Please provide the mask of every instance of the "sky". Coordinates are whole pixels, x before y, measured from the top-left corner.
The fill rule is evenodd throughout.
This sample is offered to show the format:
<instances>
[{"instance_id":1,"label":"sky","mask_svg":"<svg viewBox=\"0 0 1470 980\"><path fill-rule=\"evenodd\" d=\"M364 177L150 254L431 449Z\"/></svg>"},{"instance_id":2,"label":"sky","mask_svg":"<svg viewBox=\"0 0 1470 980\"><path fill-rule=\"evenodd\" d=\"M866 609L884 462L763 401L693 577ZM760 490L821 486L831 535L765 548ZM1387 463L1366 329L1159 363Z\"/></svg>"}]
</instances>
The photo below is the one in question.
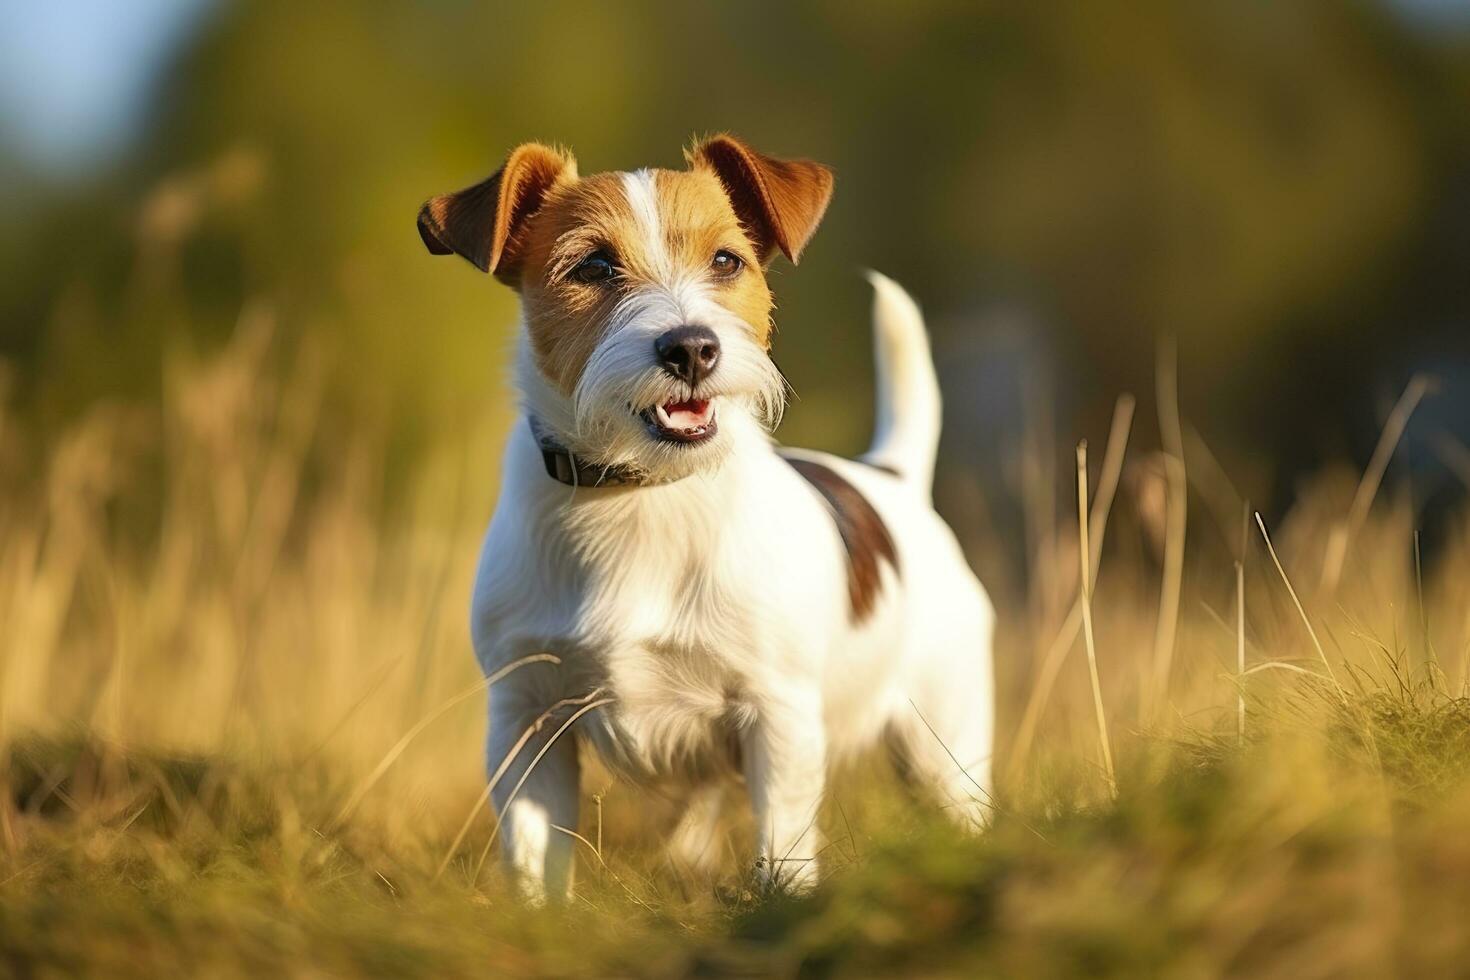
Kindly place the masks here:
<instances>
[{"instance_id":1,"label":"sky","mask_svg":"<svg viewBox=\"0 0 1470 980\"><path fill-rule=\"evenodd\" d=\"M36 170L62 177L85 174L109 162L126 149L141 127L159 74L177 48L201 22L215 0L0 0L0 139L10 156L17 157Z\"/></svg>"}]
</instances>

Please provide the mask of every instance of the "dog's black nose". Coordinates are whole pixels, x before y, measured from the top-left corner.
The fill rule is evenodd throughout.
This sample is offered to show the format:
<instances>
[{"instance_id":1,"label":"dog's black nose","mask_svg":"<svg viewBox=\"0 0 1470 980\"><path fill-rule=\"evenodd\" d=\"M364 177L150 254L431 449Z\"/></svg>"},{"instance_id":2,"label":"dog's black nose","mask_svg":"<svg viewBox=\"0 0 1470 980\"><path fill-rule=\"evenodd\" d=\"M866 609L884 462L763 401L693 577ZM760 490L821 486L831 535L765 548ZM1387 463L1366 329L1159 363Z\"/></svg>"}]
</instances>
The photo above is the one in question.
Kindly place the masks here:
<instances>
[{"instance_id":1,"label":"dog's black nose","mask_svg":"<svg viewBox=\"0 0 1470 980\"><path fill-rule=\"evenodd\" d=\"M665 332L655 340L655 351L660 363L669 373L694 387L713 372L720 357L720 344L717 335L709 328L704 326L684 325Z\"/></svg>"}]
</instances>

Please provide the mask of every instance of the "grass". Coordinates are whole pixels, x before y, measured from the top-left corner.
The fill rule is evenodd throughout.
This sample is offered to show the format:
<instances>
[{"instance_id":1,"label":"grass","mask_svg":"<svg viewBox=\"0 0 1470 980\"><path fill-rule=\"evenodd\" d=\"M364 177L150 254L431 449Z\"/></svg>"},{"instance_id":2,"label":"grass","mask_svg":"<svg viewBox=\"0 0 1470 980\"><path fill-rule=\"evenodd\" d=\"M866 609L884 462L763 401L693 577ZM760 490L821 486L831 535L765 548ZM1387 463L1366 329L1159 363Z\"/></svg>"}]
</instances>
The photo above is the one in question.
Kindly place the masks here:
<instances>
[{"instance_id":1,"label":"grass","mask_svg":"<svg viewBox=\"0 0 1470 980\"><path fill-rule=\"evenodd\" d=\"M1196 521L1186 562L1169 550L1170 656L1160 669L1159 574L1122 514L1099 561L1133 404L1120 401L1089 535L1036 562L1061 604L1018 601L1004 608L998 670L1001 782L993 829L978 838L959 836L932 806L910 800L877 759L838 775L825 816L832 874L806 899L758 892L738 859L750 844L748 817L731 815L725 873L711 880L682 877L660 855L673 813L593 770L587 778L577 897L569 906L533 912L516 902L492 859L494 825L482 802L483 687L469 657L464 618L475 547L496 476L467 445L426 453L400 503L384 502L380 446L323 418L323 369L306 353L283 369L266 321L248 319L219 356L172 361L158 411L105 406L44 441L13 416L0 419L0 870L0 964L13 975L578 975L1416 976L1462 972L1470 945L1463 921L1470 897L1470 700L1466 700L1470 538L1461 528L1437 561L1421 569L1406 508L1346 474L1324 474L1266 540ZM1088 581L1085 650L1075 614L1079 578ZM490 417L473 444L492 445L506 419ZM1097 720L1106 715L1112 760L1102 755Z\"/></svg>"}]
</instances>

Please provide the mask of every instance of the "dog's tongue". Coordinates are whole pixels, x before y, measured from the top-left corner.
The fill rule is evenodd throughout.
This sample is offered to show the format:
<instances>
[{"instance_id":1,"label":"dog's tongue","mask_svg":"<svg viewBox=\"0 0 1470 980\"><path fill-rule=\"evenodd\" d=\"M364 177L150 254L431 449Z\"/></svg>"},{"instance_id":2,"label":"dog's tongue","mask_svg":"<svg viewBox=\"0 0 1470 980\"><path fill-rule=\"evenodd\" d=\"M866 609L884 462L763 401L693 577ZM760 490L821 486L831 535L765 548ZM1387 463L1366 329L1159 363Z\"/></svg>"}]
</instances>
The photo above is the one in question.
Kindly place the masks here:
<instances>
[{"instance_id":1,"label":"dog's tongue","mask_svg":"<svg viewBox=\"0 0 1470 980\"><path fill-rule=\"evenodd\" d=\"M693 399L684 401L667 403L662 407L671 427L679 429L691 429L707 425L711 416L711 402L707 400Z\"/></svg>"}]
</instances>

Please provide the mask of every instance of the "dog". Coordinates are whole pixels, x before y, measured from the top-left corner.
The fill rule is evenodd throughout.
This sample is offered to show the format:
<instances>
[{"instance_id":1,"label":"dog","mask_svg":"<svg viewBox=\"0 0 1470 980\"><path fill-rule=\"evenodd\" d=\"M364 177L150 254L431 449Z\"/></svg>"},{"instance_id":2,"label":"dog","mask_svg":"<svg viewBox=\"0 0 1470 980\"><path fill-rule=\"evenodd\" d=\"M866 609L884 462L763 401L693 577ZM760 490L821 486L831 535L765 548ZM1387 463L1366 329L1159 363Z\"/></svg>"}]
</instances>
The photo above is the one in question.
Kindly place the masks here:
<instances>
[{"instance_id":1,"label":"dog","mask_svg":"<svg viewBox=\"0 0 1470 980\"><path fill-rule=\"evenodd\" d=\"M987 820L993 729L992 606L930 498L942 410L924 323L913 300L893 281L872 272L877 373L876 435L860 461L776 446L771 436L785 406L786 382L771 357L774 303L765 272L779 254L795 264L827 209L834 177L822 164L766 156L730 135L717 135L687 150L685 170L648 169L580 176L571 153L536 143L520 145L486 181L424 203L417 224L430 253L463 257L518 292L522 311L514 370L522 413L504 450L502 491L483 544L472 599L471 630L477 660L489 678L488 770L506 864L532 902L569 894L579 802L579 743L591 746L618 775L680 802L684 816L670 839L677 860L706 866L727 790L743 781L756 821L755 873L769 885L803 891L815 884L823 841L817 818L829 767L883 744L963 827L982 827Z\"/></svg>"}]
</instances>

